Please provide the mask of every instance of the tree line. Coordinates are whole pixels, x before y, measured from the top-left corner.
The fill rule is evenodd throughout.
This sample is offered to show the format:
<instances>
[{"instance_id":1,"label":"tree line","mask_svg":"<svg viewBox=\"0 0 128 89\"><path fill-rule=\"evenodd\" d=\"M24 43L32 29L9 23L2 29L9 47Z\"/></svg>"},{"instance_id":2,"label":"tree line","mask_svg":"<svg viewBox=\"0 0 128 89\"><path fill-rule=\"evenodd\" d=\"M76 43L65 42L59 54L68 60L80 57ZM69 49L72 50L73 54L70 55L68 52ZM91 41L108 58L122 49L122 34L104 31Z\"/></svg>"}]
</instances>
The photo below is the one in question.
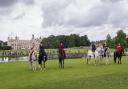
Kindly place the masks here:
<instances>
[{"instance_id":1,"label":"tree line","mask_svg":"<svg viewBox=\"0 0 128 89\"><path fill-rule=\"evenodd\" d=\"M7 42L0 41L0 50L9 50L13 48L11 46L7 46Z\"/></svg>"},{"instance_id":2,"label":"tree line","mask_svg":"<svg viewBox=\"0 0 128 89\"><path fill-rule=\"evenodd\" d=\"M76 47L85 46L89 46L90 44L90 40L89 40L87 35L81 36L80 36L76 34L72 34L70 35L62 35L56 36L52 35L48 37L43 39L42 41L42 45L43 44L45 48L58 48L59 43L62 42L65 46L65 48Z\"/></svg>"},{"instance_id":3,"label":"tree line","mask_svg":"<svg viewBox=\"0 0 128 89\"><path fill-rule=\"evenodd\" d=\"M126 32L125 34L123 30L119 30L117 33L117 34L118 35L113 38L112 39L109 33L106 38L106 42L109 47L114 48L115 44L120 43L123 48L127 48L128 46L128 41L127 43L128 39L126 37Z\"/></svg>"},{"instance_id":4,"label":"tree line","mask_svg":"<svg viewBox=\"0 0 128 89\"><path fill-rule=\"evenodd\" d=\"M91 43L90 40L89 40L87 35L81 36L80 36L76 34L73 34L69 35L62 35L56 36L52 35L48 37L43 39L42 41L42 45L43 44L45 48L58 48L58 46L60 42L64 43L65 47L66 48L75 47L86 46L90 46ZM119 30L117 33L117 34L113 39L110 35L110 34L107 35L105 41L104 39L104 43L106 41L107 46L111 47L109 48L114 48L115 46L115 44L119 43L121 44L123 48L127 48L128 46L127 38L126 37L126 32L125 34L123 30ZM96 42L97 44L97 41Z\"/></svg>"}]
</instances>

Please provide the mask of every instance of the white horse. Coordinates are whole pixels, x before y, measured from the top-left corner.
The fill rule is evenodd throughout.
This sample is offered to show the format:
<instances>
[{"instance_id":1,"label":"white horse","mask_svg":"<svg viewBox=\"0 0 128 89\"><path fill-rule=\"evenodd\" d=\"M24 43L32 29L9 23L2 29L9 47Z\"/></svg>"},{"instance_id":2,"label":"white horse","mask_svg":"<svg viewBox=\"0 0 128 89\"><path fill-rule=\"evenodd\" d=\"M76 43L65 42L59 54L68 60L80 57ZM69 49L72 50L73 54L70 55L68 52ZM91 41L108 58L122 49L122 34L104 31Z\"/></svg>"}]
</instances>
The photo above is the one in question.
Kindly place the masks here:
<instances>
[{"instance_id":1,"label":"white horse","mask_svg":"<svg viewBox=\"0 0 128 89\"><path fill-rule=\"evenodd\" d=\"M109 60L114 54L110 49L108 46L105 52L105 56L104 56L106 60L106 64L109 64Z\"/></svg>"},{"instance_id":2,"label":"white horse","mask_svg":"<svg viewBox=\"0 0 128 89\"><path fill-rule=\"evenodd\" d=\"M90 59L93 59L91 58L95 59L95 62L97 65L100 60L102 63L102 60L104 56L104 49L101 47L96 47L98 48L94 51L96 52L92 52L92 50L88 50L87 55L87 64L90 64Z\"/></svg>"},{"instance_id":3,"label":"white horse","mask_svg":"<svg viewBox=\"0 0 128 89\"><path fill-rule=\"evenodd\" d=\"M90 64L90 59L94 58L95 59L95 63L98 64L100 60L101 64L102 62L102 61L106 54L106 64L108 64L108 57L107 59L108 55L110 58L111 53L110 49L107 49L105 53L105 48L104 50L102 46L98 46L100 47L96 47L98 48L94 51L96 52L92 52L91 50L88 50L87 55L87 64Z\"/></svg>"},{"instance_id":4,"label":"white horse","mask_svg":"<svg viewBox=\"0 0 128 89\"><path fill-rule=\"evenodd\" d=\"M36 51L33 51L30 57L31 57L31 66L33 71L37 70L37 58L38 60Z\"/></svg>"},{"instance_id":5,"label":"white horse","mask_svg":"<svg viewBox=\"0 0 128 89\"><path fill-rule=\"evenodd\" d=\"M88 50L87 55L87 64L90 64L90 59L93 58L94 58L94 52L93 54L92 50Z\"/></svg>"}]
</instances>

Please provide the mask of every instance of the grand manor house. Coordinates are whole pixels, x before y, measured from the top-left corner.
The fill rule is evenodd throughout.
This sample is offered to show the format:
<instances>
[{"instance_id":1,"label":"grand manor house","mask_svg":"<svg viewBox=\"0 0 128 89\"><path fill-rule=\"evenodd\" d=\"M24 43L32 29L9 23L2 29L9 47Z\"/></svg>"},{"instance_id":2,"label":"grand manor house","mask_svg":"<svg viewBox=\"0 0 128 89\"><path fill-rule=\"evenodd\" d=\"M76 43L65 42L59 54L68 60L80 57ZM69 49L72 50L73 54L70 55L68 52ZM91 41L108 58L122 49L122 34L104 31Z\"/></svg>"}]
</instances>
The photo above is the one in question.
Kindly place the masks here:
<instances>
[{"instance_id":1,"label":"grand manor house","mask_svg":"<svg viewBox=\"0 0 128 89\"><path fill-rule=\"evenodd\" d=\"M38 49L39 47L39 45L41 41L41 37L39 38L35 38L33 34L32 37L30 40L20 40L18 36L14 37L8 37L7 45L12 47L14 49L29 49L33 46L33 42L35 45L35 49Z\"/></svg>"}]
</instances>

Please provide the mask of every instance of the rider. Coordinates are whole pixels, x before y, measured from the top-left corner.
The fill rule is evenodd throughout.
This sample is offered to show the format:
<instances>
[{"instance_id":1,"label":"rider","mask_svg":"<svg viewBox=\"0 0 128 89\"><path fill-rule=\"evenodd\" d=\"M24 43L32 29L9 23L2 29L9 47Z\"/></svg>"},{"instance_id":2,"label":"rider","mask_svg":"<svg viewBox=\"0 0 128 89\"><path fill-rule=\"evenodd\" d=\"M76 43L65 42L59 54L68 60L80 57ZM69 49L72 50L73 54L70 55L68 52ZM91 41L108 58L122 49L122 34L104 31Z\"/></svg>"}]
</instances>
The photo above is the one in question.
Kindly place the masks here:
<instances>
[{"instance_id":1,"label":"rider","mask_svg":"<svg viewBox=\"0 0 128 89\"><path fill-rule=\"evenodd\" d=\"M64 53L64 58L65 56L64 44L61 42L59 46L59 52L60 54Z\"/></svg>"},{"instance_id":2,"label":"rider","mask_svg":"<svg viewBox=\"0 0 128 89\"><path fill-rule=\"evenodd\" d=\"M122 48L119 42L118 44L116 44L115 48L116 54L120 54Z\"/></svg>"},{"instance_id":3,"label":"rider","mask_svg":"<svg viewBox=\"0 0 128 89\"><path fill-rule=\"evenodd\" d=\"M106 52L108 48L106 45L107 44L103 44L104 53L104 57L106 57Z\"/></svg>"},{"instance_id":4,"label":"rider","mask_svg":"<svg viewBox=\"0 0 128 89\"><path fill-rule=\"evenodd\" d=\"M93 52L94 57L95 59L95 54L96 46L94 42L92 42L91 47L92 52Z\"/></svg>"},{"instance_id":5,"label":"rider","mask_svg":"<svg viewBox=\"0 0 128 89\"><path fill-rule=\"evenodd\" d=\"M121 43L119 43L115 45L115 56L116 56L119 55L117 56L121 55L121 52L122 48L120 44ZM114 58L115 64L116 62L116 58ZM120 62L121 64L121 60L120 58ZM119 63L119 62L118 61L118 63Z\"/></svg>"},{"instance_id":6,"label":"rider","mask_svg":"<svg viewBox=\"0 0 128 89\"><path fill-rule=\"evenodd\" d=\"M59 55L59 68L64 68L64 60L66 57L64 47L63 43L61 42L58 49L59 53L58 57Z\"/></svg>"}]
</instances>

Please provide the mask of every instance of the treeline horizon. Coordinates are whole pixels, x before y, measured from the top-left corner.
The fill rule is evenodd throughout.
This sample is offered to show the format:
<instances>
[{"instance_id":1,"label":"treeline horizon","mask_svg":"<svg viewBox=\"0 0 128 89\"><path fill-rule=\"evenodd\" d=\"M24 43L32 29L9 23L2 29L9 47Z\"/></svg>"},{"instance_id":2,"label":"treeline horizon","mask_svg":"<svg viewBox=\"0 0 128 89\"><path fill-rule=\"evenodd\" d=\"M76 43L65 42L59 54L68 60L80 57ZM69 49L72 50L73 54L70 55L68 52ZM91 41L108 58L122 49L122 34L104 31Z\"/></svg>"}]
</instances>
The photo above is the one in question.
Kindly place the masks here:
<instances>
[{"instance_id":1,"label":"treeline horizon","mask_svg":"<svg viewBox=\"0 0 128 89\"><path fill-rule=\"evenodd\" d=\"M62 42L64 44L65 48L76 47L85 46L89 46L90 44L90 40L89 40L87 35L81 36L80 36L77 34L72 34L70 35L57 35L59 36L50 35L49 37L45 38L43 38L42 42L41 42L45 48L58 48L59 44Z\"/></svg>"},{"instance_id":2,"label":"treeline horizon","mask_svg":"<svg viewBox=\"0 0 128 89\"><path fill-rule=\"evenodd\" d=\"M88 38L88 37L87 35L81 36L77 34L71 34L69 35L57 35L59 36L50 35L49 37L43 38L41 43L43 44L44 48L58 48L59 44L62 42L64 44L65 48L77 47L84 46L90 46L91 42ZM102 44L106 42L107 46L111 47L109 48L114 48L115 46L115 44L119 43L121 44L123 48L127 48L128 46L128 39L125 37L127 36L126 33L123 32L123 30L119 30L117 33L117 36L116 36L112 38L111 39L111 35L109 33L106 37L106 39L97 41L92 41L98 43L102 43ZM0 42L0 50L8 50L12 48L9 46L7 46L7 42L1 41Z\"/></svg>"},{"instance_id":3,"label":"treeline horizon","mask_svg":"<svg viewBox=\"0 0 128 89\"><path fill-rule=\"evenodd\" d=\"M50 35L49 37L45 38L43 38L41 43L43 44L45 48L58 48L58 47L61 42L65 45L65 48L75 47L86 46L90 46L90 45L92 41L89 40L87 35L81 36L77 34L72 34L68 35L57 35L59 36ZM111 39L111 35L109 33L106 37L106 39L97 41L94 41L92 42L104 44L106 41L106 45L111 48L114 48L115 46L115 44L120 43L124 49L125 48L128 47L128 39L126 37L126 32L125 34L123 30L119 30L117 33L117 36L116 36L112 38Z\"/></svg>"}]
</instances>

